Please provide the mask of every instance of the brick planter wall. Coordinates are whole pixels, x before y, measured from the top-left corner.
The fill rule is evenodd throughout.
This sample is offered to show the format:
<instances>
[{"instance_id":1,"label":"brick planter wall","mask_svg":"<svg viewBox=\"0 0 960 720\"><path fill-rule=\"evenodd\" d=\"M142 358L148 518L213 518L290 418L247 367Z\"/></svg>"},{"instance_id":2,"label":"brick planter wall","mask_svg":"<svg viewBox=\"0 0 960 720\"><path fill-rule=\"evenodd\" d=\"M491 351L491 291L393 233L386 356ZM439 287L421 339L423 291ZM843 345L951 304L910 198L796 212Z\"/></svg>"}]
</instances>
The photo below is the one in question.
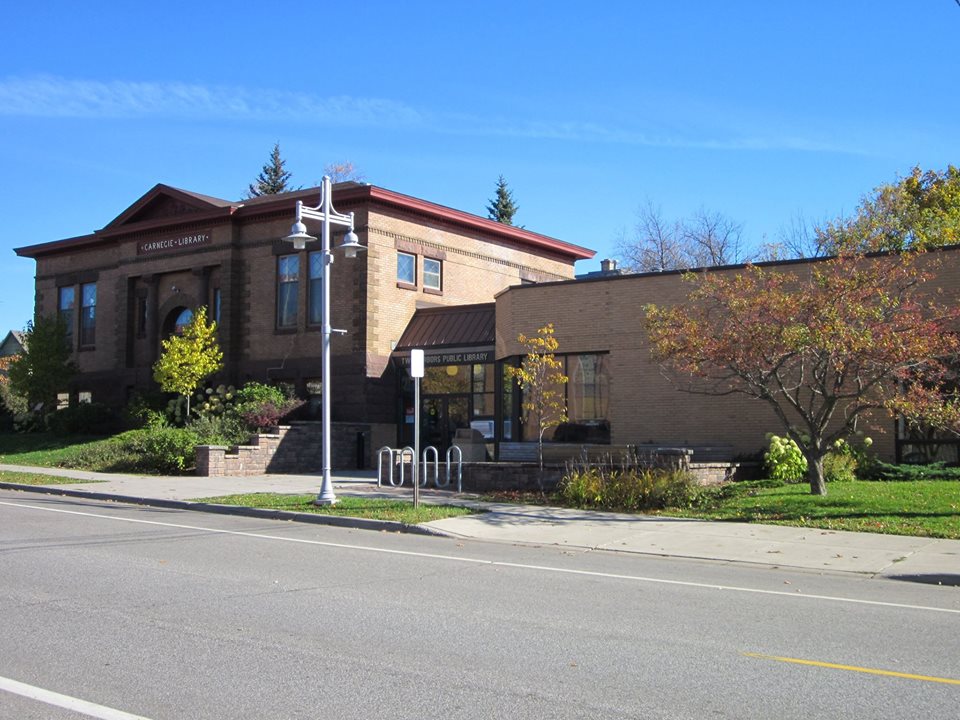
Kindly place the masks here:
<instances>
[{"instance_id":1,"label":"brick planter wall","mask_svg":"<svg viewBox=\"0 0 960 720\"><path fill-rule=\"evenodd\" d=\"M198 446L196 450L196 474L200 476L247 476L271 473L295 473L318 472L322 471L322 423L302 422L276 428L276 432L255 434L248 445L232 446ZM331 465L333 469L363 469L372 467L375 460L376 443L394 432L393 426L361 423L332 423Z\"/></svg>"}]
</instances>

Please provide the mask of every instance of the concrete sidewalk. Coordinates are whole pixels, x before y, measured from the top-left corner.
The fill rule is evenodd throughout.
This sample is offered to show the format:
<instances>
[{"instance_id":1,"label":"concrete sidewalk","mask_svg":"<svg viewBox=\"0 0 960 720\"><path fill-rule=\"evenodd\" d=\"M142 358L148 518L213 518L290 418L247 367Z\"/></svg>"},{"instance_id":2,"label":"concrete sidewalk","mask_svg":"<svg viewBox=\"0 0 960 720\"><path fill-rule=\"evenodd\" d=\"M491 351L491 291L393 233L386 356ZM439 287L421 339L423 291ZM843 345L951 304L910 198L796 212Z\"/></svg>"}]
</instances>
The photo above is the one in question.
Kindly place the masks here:
<instances>
[{"instance_id":1,"label":"concrete sidewalk","mask_svg":"<svg viewBox=\"0 0 960 720\"><path fill-rule=\"evenodd\" d=\"M437 534L490 541L545 545L748 563L826 571L854 572L960 585L960 541L850 532L587 511L560 508L480 502L472 496L425 488L420 495L425 502L462 504L487 511L479 514L428 522L421 527ZM38 473L90 480L89 484L26 486L0 483L1 487L93 497L109 497L122 501L143 503L185 501L244 492L317 493L320 482L319 474L212 478L126 475L0 464L0 470ZM338 495L411 497L411 488L377 487L373 472L335 473L334 486Z\"/></svg>"}]
</instances>

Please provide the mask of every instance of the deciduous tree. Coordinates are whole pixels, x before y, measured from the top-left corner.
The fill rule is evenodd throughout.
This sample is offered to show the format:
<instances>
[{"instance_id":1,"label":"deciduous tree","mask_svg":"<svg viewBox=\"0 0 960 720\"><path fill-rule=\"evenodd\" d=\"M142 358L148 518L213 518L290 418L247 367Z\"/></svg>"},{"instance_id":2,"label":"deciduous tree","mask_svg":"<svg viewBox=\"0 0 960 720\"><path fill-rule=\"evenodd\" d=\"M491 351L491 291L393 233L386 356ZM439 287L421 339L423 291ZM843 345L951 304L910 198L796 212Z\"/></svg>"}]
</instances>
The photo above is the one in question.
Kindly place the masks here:
<instances>
[{"instance_id":1,"label":"deciduous tree","mask_svg":"<svg viewBox=\"0 0 960 720\"><path fill-rule=\"evenodd\" d=\"M522 393L521 400L524 422L536 428L538 435L538 458L541 471L543 470L543 438L547 430L567 421L564 386L569 380L563 373L563 362L554 356L560 345L555 337L553 323L538 329L536 336L518 335L517 341L527 349L519 367L507 367L507 374L516 381Z\"/></svg>"},{"instance_id":2,"label":"deciduous tree","mask_svg":"<svg viewBox=\"0 0 960 720\"><path fill-rule=\"evenodd\" d=\"M186 397L186 412L189 417L191 395L196 392L203 380L223 368L222 353L216 338L216 321L207 322L205 307L200 307L194 314L193 318L184 328L182 335L173 335L162 342L162 354L153 367L154 378L165 392L174 392Z\"/></svg>"},{"instance_id":3,"label":"deciduous tree","mask_svg":"<svg viewBox=\"0 0 960 720\"><path fill-rule=\"evenodd\" d=\"M651 305L646 308L646 328L654 355L685 391L715 395L742 394L767 403L790 438L798 444L807 459L811 493L826 494L822 460L836 440L852 433L864 413L902 411L908 407L910 387L921 387L920 380L942 377L950 359L956 356L959 344L953 332L958 312L948 304L937 301L935 289L929 288L931 258L917 251L868 257L859 248L832 258L783 271L751 266L740 272L707 271L686 276L693 286L688 301L669 307ZM927 382L928 397L913 399L916 418L932 412L937 384Z\"/></svg>"},{"instance_id":4,"label":"deciduous tree","mask_svg":"<svg viewBox=\"0 0 960 720\"><path fill-rule=\"evenodd\" d=\"M742 241L742 225L720 213L702 208L688 218L670 221L664 218L660 208L648 200L637 209L637 218L631 233L624 232L617 243L617 254L625 268L633 272L651 272L733 264L747 260Z\"/></svg>"}]
</instances>

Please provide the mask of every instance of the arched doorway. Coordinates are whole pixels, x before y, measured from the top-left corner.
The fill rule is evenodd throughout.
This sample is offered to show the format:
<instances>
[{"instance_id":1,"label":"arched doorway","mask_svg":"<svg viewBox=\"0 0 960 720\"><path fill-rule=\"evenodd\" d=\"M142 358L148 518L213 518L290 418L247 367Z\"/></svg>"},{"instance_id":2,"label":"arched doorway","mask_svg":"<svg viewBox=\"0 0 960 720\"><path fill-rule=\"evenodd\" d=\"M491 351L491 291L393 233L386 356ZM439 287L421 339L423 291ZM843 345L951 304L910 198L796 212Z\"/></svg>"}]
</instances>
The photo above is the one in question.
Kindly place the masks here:
<instances>
[{"instance_id":1,"label":"arched doorway","mask_svg":"<svg viewBox=\"0 0 960 720\"><path fill-rule=\"evenodd\" d=\"M193 318L193 310L183 306L179 306L172 309L167 315L164 321L162 329L162 338L168 338L173 335L182 335L184 328L190 323Z\"/></svg>"}]
</instances>

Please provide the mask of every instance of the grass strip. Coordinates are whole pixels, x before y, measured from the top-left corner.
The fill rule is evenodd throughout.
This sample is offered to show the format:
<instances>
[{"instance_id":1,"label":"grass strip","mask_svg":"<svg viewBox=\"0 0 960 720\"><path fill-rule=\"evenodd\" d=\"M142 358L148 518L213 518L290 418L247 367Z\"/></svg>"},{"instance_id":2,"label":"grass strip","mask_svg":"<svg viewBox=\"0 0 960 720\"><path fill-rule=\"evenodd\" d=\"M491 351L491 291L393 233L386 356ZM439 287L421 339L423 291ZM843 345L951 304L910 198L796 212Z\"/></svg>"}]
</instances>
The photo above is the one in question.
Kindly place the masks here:
<instances>
[{"instance_id":1,"label":"grass strip","mask_svg":"<svg viewBox=\"0 0 960 720\"><path fill-rule=\"evenodd\" d=\"M745 522L937 538L960 539L960 482L952 481L874 482L855 481L829 484L827 496L811 496L807 483L793 484L776 487L757 487L720 497L701 508L664 510L660 515Z\"/></svg>"},{"instance_id":2,"label":"grass strip","mask_svg":"<svg viewBox=\"0 0 960 720\"><path fill-rule=\"evenodd\" d=\"M372 498L339 496L336 504L320 506L313 504L316 496L312 494L247 493L196 499L197 502L309 513L392 521L412 525L452 517L477 513L473 509L450 505L437 505L421 504L417 509L408 501L385 498Z\"/></svg>"},{"instance_id":3,"label":"grass strip","mask_svg":"<svg viewBox=\"0 0 960 720\"><path fill-rule=\"evenodd\" d=\"M93 480L22 472L0 471L0 481L25 485L37 486L40 485L57 485L80 484L106 482L102 480Z\"/></svg>"}]
</instances>

